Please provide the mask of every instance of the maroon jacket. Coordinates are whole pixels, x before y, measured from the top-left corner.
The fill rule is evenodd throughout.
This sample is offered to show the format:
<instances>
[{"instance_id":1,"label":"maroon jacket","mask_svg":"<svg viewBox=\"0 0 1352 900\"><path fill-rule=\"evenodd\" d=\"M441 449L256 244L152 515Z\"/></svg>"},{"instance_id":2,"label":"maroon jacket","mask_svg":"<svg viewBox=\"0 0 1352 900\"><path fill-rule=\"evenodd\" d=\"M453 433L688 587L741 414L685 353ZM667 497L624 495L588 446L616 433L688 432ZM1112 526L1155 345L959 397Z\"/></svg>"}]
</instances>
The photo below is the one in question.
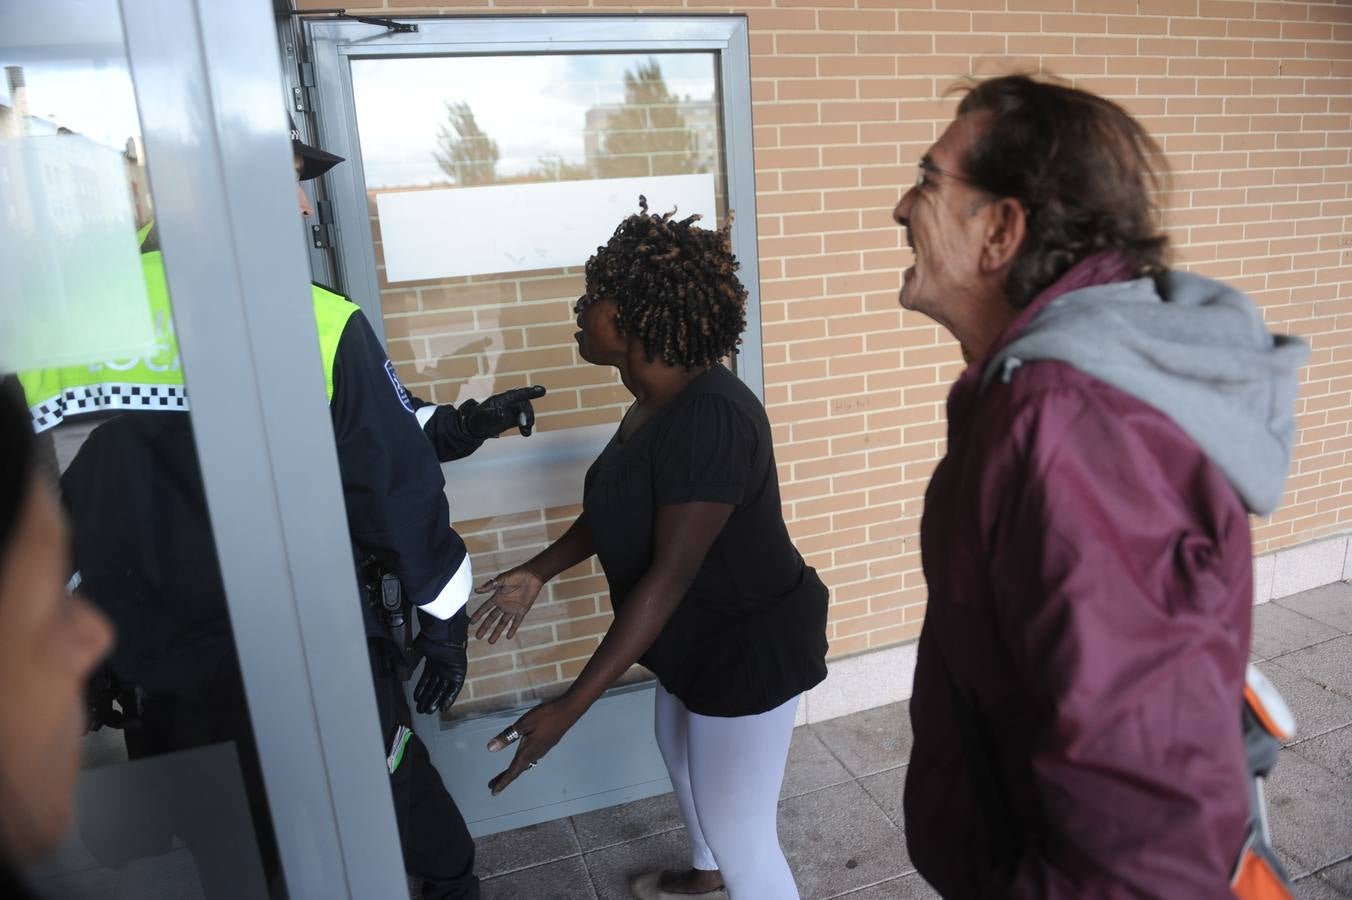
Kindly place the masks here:
<instances>
[{"instance_id":1,"label":"maroon jacket","mask_svg":"<svg viewBox=\"0 0 1352 900\"><path fill-rule=\"evenodd\" d=\"M923 565L930 592L910 709L915 740L904 795L907 845L919 872L946 897L1226 897L1247 820L1246 767L1240 736L1240 702L1250 642L1252 591L1251 539L1246 509L1236 488L1187 433L1157 408L1058 359L1019 360L983 385L984 364L968 367L948 399L948 449L927 490L921 536ZM1058 298L1076 289L1124 280L1125 269L1111 256L1084 261L1025 310L1000 340L992 361Z\"/></svg>"}]
</instances>

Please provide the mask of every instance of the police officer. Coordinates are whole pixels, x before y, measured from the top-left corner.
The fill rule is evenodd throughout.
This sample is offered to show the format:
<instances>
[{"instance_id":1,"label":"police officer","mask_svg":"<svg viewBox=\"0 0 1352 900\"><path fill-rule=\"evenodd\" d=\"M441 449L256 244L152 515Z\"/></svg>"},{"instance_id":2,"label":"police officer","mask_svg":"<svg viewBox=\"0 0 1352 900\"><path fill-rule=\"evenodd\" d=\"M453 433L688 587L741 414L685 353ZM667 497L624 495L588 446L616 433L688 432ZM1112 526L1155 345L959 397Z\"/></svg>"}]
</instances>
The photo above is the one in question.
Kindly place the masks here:
<instances>
[{"instance_id":1,"label":"police officer","mask_svg":"<svg viewBox=\"0 0 1352 900\"><path fill-rule=\"evenodd\" d=\"M110 613L123 636L93 713L95 723L117 724L130 711L134 726L127 734L129 756L142 756L229 739L252 745L187 416L162 414L188 410L160 254L151 227L141 231L144 270L153 319L160 324L155 351L140 359L20 374L36 429L45 431L73 413L107 410L128 411L97 427L63 478L63 491L75 528L75 559L83 593ZM524 387L456 406L427 404L405 391L365 317L354 303L320 285L312 286L313 303L353 548L368 594L364 609L376 696L407 870L423 880L423 897L475 898L480 895L473 871L474 847L462 817L412 728L402 682L410 658L404 654L403 603L416 607L420 632L411 649L424 660L413 698L420 712L433 713L454 703L466 675L467 601L473 578L464 543L452 528L439 460L459 459L508 429L530 435L535 421L531 401L545 394L544 387ZM298 180L317 178L342 159L303 142L293 125L291 137ZM267 860L267 830L252 752L241 755ZM310 207L298 185L301 213L308 216Z\"/></svg>"}]
</instances>

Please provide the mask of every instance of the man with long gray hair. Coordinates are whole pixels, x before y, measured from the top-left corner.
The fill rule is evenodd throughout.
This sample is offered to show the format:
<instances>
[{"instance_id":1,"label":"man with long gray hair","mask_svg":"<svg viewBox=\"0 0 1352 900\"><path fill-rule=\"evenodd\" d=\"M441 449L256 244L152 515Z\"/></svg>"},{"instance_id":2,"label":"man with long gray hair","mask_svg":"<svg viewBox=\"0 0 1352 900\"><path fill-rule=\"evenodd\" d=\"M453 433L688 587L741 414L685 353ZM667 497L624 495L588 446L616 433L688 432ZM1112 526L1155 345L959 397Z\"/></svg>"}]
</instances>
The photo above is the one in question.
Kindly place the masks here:
<instances>
[{"instance_id":1,"label":"man with long gray hair","mask_svg":"<svg viewBox=\"0 0 1352 900\"><path fill-rule=\"evenodd\" d=\"M915 741L904 794L910 856L922 875L947 897L1226 897L1247 836L1248 776L1239 727L1252 620L1252 555L1248 513L1269 514L1281 499L1294 436L1292 412L1306 345L1268 332L1253 301L1232 287L1168 267L1168 241L1159 223L1161 153L1141 125L1116 104L1086 92L1019 75L973 84L894 211L916 258L905 274L899 302L947 327L971 361L948 395L948 448L928 487L921 533L923 567L930 592L910 709Z\"/></svg>"}]
</instances>

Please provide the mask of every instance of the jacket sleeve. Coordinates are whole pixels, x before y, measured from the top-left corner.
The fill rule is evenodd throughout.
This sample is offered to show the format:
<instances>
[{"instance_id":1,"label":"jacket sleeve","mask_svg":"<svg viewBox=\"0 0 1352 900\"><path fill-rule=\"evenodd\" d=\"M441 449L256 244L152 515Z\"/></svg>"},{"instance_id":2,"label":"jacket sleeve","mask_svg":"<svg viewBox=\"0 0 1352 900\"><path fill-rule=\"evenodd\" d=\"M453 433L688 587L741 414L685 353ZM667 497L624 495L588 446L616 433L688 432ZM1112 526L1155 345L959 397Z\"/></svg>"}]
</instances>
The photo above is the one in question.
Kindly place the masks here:
<instances>
[{"instance_id":1,"label":"jacket sleeve","mask_svg":"<svg viewBox=\"0 0 1352 900\"><path fill-rule=\"evenodd\" d=\"M1193 453L1191 479L1204 480L1205 458L1162 416L1123 416L1075 390L1055 391L1016 418L1003 459L983 496L991 498L990 561L998 627L1019 676L1016 692L1029 706L1019 711L1034 781L1033 810L1011 810L1040 824L1023 846L1011 884L990 885L989 897L1229 897L1228 882L1243 835L1245 804L1239 706L1245 648L1237 652L1233 622L1238 586L1224 584L1217 547L1195 495L1182 496L1162 470L1178 471L1178 453Z\"/></svg>"},{"instance_id":2,"label":"jacket sleeve","mask_svg":"<svg viewBox=\"0 0 1352 900\"><path fill-rule=\"evenodd\" d=\"M458 408L452 404L437 405L410 395L417 419L434 450L439 462L449 462L469 456L482 446L483 440L467 433L462 425Z\"/></svg>"},{"instance_id":3,"label":"jacket sleeve","mask_svg":"<svg viewBox=\"0 0 1352 900\"><path fill-rule=\"evenodd\" d=\"M451 526L443 476L415 414L413 403L362 313L356 312L350 317L338 345L333 372L334 391L331 408L350 534L359 553L374 555L384 567L398 576L413 604L437 618L449 619L468 599L469 574L465 544Z\"/></svg>"}]
</instances>

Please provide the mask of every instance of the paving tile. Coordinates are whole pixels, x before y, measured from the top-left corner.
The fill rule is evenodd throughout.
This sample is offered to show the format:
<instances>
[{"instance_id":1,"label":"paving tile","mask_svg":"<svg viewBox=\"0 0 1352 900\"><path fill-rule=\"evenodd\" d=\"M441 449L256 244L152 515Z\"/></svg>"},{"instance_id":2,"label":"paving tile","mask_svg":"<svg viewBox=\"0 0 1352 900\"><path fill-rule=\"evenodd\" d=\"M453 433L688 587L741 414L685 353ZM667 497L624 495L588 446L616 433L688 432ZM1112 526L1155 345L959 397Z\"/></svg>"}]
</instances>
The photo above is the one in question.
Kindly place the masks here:
<instances>
[{"instance_id":1,"label":"paving tile","mask_svg":"<svg viewBox=\"0 0 1352 900\"><path fill-rule=\"evenodd\" d=\"M1275 601L1256 606L1254 610L1252 653L1262 659L1269 659L1296 650L1304 648L1339 635L1340 631L1324 623L1310 618Z\"/></svg>"},{"instance_id":2,"label":"paving tile","mask_svg":"<svg viewBox=\"0 0 1352 900\"><path fill-rule=\"evenodd\" d=\"M1303 758L1320 765L1335 775L1352 781L1352 726L1346 726L1319 736L1291 745L1291 749ZM1349 847L1349 855L1352 855L1352 847Z\"/></svg>"},{"instance_id":3,"label":"paving tile","mask_svg":"<svg viewBox=\"0 0 1352 900\"><path fill-rule=\"evenodd\" d=\"M1298 880L1311 874L1307 871L1308 867L1296 860L1279 848L1274 847L1275 854L1290 878Z\"/></svg>"},{"instance_id":4,"label":"paving tile","mask_svg":"<svg viewBox=\"0 0 1352 900\"><path fill-rule=\"evenodd\" d=\"M684 827L673 792L664 794L571 817L581 851L587 852Z\"/></svg>"},{"instance_id":5,"label":"paving tile","mask_svg":"<svg viewBox=\"0 0 1352 900\"><path fill-rule=\"evenodd\" d=\"M917 873L892 880L860 890L839 895L831 900L938 900L941 895L931 887Z\"/></svg>"},{"instance_id":6,"label":"paving tile","mask_svg":"<svg viewBox=\"0 0 1352 900\"><path fill-rule=\"evenodd\" d=\"M1352 846L1352 791L1348 790L1347 783L1290 750L1284 749L1266 787L1274 846L1291 862L1288 870L1293 877L1299 878L1346 859Z\"/></svg>"},{"instance_id":7,"label":"paving tile","mask_svg":"<svg viewBox=\"0 0 1352 900\"><path fill-rule=\"evenodd\" d=\"M1339 896L1352 898L1352 858L1318 872L1315 877L1341 892ZM1348 852L1352 856L1352 847L1348 847Z\"/></svg>"},{"instance_id":8,"label":"paving tile","mask_svg":"<svg viewBox=\"0 0 1352 900\"><path fill-rule=\"evenodd\" d=\"M858 784L850 782L785 801L780 806L779 832L802 895L806 899L831 897L850 890L877 884L913 872L905 846L902 831L894 826Z\"/></svg>"},{"instance_id":9,"label":"paving tile","mask_svg":"<svg viewBox=\"0 0 1352 900\"><path fill-rule=\"evenodd\" d=\"M584 858L598 900L633 900L627 883L634 875L656 869L685 869L691 865L690 845L685 830L681 828L585 854Z\"/></svg>"},{"instance_id":10,"label":"paving tile","mask_svg":"<svg viewBox=\"0 0 1352 900\"><path fill-rule=\"evenodd\" d=\"M857 777L870 775L908 763L913 740L909 717L909 703L904 702L871 709L810 726L826 746L844 765L851 774Z\"/></svg>"},{"instance_id":11,"label":"paving tile","mask_svg":"<svg viewBox=\"0 0 1352 900\"><path fill-rule=\"evenodd\" d=\"M1320 878L1312 875L1295 881L1293 895L1296 900L1346 900L1348 895L1334 888Z\"/></svg>"},{"instance_id":12,"label":"paving tile","mask_svg":"<svg viewBox=\"0 0 1352 900\"><path fill-rule=\"evenodd\" d=\"M907 767L903 766L859 779L859 783L879 806L894 825L904 830L903 797Z\"/></svg>"},{"instance_id":13,"label":"paving tile","mask_svg":"<svg viewBox=\"0 0 1352 900\"><path fill-rule=\"evenodd\" d=\"M791 743L784 781L780 795L782 800L851 780L851 775L836 757L825 745L813 729L805 726L795 729Z\"/></svg>"},{"instance_id":14,"label":"paving tile","mask_svg":"<svg viewBox=\"0 0 1352 900\"><path fill-rule=\"evenodd\" d=\"M1312 680L1273 661L1259 664L1259 668L1276 687L1294 714L1297 725L1297 739L1312 737L1352 723L1352 700L1336 692L1331 691Z\"/></svg>"},{"instance_id":15,"label":"paving tile","mask_svg":"<svg viewBox=\"0 0 1352 900\"><path fill-rule=\"evenodd\" d=\"M1342 636L1314 646L1282 655L1272 661L1278 666L1299 673L1321 685L1352 699L1352 636Z\"/></svg>"},{"instance_id":16,"label":"paving tile","mask_svg":"<svg viewBox=\"0 0 1352 900\"><path fill-rule=\"evenodd\" d=\"M581 854L581 848L570 821L565 818L482 837L476 840L476 871L482 879L555 861Z\"/></svg>"},{"instance_id":17,"label":"paving tile","mask_svg":"<svg viewBox=\"0 0 1352 900\"><path fill-rule=\"evenodd\" d=\"M574 857L484 880L481 884L482 900L545 900L596 900L597 896L586 868L581 857Z\"/></svg>"},{"instance_id":18,"label":"paving tile","mask_svg":"<svg viewBox=\"0 0 1352 900\"><path fill-rule=\"evenodd\" d=\"M1352 586L1345 582L1338 582L1275 601L1280 605L1332 627L1345 634L1352 633Z\"/></svg>"}]
</instances>

